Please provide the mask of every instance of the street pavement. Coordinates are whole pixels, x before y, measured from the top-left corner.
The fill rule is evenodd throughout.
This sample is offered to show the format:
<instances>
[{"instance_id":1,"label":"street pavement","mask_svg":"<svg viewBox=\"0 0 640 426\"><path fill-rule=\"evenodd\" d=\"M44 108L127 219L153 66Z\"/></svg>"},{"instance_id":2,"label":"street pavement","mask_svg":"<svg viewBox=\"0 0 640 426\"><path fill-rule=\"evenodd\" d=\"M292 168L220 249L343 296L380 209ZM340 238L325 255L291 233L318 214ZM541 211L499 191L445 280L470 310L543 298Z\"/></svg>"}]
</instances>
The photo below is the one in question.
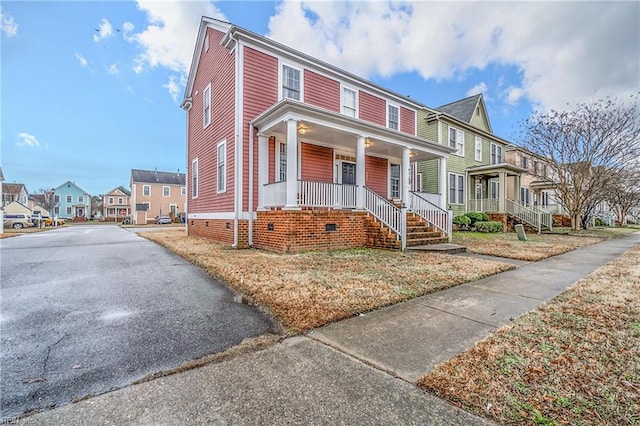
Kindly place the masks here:
<instances>
[{"instance_id":1,"label":"street pavement","mask_svg":"<svg viewBox=\"0 0 640 426\"><path fill-rule=\"evenodd\" d=\"M420 390L413 383L437 364L459 353L500 326L552 298L586 275L640 243L640 232L610 240L542 261L526 264L510 271L317 329L305 336L291 338L261 351L240 355L224 361L136 385L29 417L30 424L63 424L67 425L108 424L171 425L180 424L311 424L458 425L491 424L485 420L460 410Z\"/></svg>"},{"instance_id":2,"label":"street pavement","mask_svg":"<svg viewBox=\"0 0 640 426\"><path fill-rule=\"evenodd\" d=\"M84 397L118 389L155 372L171 369L188 361L235 346L246 338L278 331L277 325L255 307L234 303L234 295L228 288L205 273L164 248L116 226L102 225L72 226L0 240L1 282L0 319L0 418L6 418L66 404Z\"/></svg>"}]
</instances>

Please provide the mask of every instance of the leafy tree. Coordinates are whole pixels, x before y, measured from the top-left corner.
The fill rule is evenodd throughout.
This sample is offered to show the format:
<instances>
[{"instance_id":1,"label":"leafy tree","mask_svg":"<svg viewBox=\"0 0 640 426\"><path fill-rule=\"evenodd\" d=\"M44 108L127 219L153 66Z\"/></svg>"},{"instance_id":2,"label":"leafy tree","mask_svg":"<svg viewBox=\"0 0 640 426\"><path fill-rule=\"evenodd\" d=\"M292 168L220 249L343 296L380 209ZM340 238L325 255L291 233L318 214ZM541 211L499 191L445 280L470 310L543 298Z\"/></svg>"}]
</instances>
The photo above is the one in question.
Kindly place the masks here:
<instances>
[{"instance_id":1,"label":"leafy tree","mask_svg":"<svg viewBox=\"0 0 640 426\"><path fill-rule=\"evenodd\" d=\"M604 200L605 188L610 188L618 182L626 170L636 170L640 156L640 119L636 98L632 96L627 102L614 99L608 99L575 105L574 109L566 111L551 110L547 112L534 113L523 124L523 146L548 161L549 175L538 177L549 180L558 197L558 201L569 213L573 230L578 229L582 224L583 215L588 218L597 203Z\"/></svg>"}]
</instances>

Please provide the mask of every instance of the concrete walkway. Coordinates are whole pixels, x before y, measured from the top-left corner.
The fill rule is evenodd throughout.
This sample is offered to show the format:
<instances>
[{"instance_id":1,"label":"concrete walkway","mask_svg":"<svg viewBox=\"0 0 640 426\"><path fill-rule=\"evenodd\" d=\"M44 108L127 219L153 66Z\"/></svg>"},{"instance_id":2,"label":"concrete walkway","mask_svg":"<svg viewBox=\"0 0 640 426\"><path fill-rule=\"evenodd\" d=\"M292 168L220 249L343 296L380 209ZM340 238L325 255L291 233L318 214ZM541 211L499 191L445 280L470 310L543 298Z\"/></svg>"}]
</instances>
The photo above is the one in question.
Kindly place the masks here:
<instances>
[{"instance_id":1,"label":"concrete walkway","mask_svg":"<svg viewBox=\"0 0 640 426\"><path fill-rule=\"evenodd\" d=\"M502 325L547 301L581 278L640 243L639 232L534 263L469 284L457 287L327 326L301 337L292 338L262 351L238 356L230 360L143 383L33 416L27 420L32 424L60 424L73 425L96 424L296 424L477 425L490 423L454 407L416 388L412 383L439 363L461 352Z\"/></svg>"}]
</instances>

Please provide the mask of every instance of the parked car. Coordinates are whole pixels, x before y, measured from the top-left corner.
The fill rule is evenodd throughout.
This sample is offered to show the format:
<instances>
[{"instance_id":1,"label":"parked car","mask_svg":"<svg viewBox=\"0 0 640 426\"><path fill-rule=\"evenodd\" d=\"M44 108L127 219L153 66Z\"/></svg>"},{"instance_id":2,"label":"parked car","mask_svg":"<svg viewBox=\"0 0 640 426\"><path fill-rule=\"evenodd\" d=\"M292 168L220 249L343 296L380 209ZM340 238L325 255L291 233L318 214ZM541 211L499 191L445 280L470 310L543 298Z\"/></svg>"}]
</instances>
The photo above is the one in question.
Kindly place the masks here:
<instances>
[{"instance_id":1,"label":"parked car","mask_svg":"<svg viewBox=\"0 0 640 426\"><path fill-rule=\"evenodd\" d=\"M34 226L34 225L31 219L31 216L23 213L5 213L3 219L3 226L7 228L11 228L16 229L26 228Z\"/></svg>"},{"instance_id":2,"label":"parked car","mask_svg":"<svg viewBox=\"0 0 640 426\"><path fill-rule=\"evenodd\" d=\"M155 219L155 223L158 224L168 224L172 223L172 219L168 216L157 216Z\"/></svg>"}]
</instances>

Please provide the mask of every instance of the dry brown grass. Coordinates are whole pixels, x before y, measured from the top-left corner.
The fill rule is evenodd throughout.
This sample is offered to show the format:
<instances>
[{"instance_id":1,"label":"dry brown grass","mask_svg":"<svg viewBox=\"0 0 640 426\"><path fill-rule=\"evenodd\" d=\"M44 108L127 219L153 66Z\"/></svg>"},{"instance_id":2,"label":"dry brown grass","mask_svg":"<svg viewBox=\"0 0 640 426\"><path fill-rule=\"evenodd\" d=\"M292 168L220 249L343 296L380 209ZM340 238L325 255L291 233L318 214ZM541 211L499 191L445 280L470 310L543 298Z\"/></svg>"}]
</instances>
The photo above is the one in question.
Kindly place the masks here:
<instances>
[{"instance_id":1,"label":"dry brown grass","mask_svg":"<svg viewBox=\"0 0 640 426\"><path fill-rule=\"evenodd\" d=\"M527 233L528 241L524 242L519 241L515 233L498 233L456 232L453 237L453 242L467 247L468 251L479 254L503 257L528 261L537 261L552 256L564 253L575 249L602 241L603 237L554 234L533 234Z\"/></svg>"},{"instance_id":2,"label":"dry brown grass","mask_svg":"<svg viewBox=\"0 0 640 426\"><path fill-rule=\"evenodd\" d=\"M31 233L43 232L52 229L50 228L42 228L30 227L32 228L14 229L4 229L3 233L0 235L0 239L8 238Z\"/></svg>"},{"instance_id":3,"label":"dry brown grass","mask_svg":"<svg viewBox=\"0 0 640 426\"><path fill-rule=\"evenodd\" d=\"M457 357L441 365L417 382L420 386L468 410L504 424L557 424L624 425L640 424L640 247L636 247L618 259L602 267L544 306L518 319Z\"/></svg>"},{"instance_id":4,"label":"dry brown grass","mask_svg":"<svg viewBox=\"0 0 640 426\"><path fill-rule=\"evenodd\" d=\"M409 253L364 249L332 251L320 251L297 254L280 254L258 250L230 250L205 239L185 235L183 230L147 231L141 235L164 246L219 278L257 303L266 308L291 331L300 332L360 313L475 280L513 268L508 264L435 253Z\"/></svg>"}]
</instances>

